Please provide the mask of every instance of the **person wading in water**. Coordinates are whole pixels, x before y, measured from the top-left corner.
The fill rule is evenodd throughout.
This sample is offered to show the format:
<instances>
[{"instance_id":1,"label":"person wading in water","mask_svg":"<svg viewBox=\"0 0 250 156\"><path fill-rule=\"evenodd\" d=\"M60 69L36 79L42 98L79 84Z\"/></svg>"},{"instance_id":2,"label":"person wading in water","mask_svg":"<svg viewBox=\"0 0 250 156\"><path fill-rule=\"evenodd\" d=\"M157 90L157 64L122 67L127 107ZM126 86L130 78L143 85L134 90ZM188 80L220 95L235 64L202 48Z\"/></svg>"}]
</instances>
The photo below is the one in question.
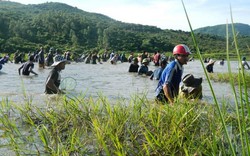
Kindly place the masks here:
<instances>
[{"instance_id":1,"label":"person wading in water","mask_svg":"<svg viewBox=\"0 0 250 156\"><path fill-rule=\"evenodd\" d=\"M45 92L47 94L63 94L65 93L61 90L59 88L61 80L61 76L60 74L61 70L64 70L67 62L66 58L65 60L61 55L56 55L54 58L54 63L50 66L54 67L50 72L48 76L46 81Z\"/></svg>"},{"instance_id":2,"label":"person wading in water","mask_svg":"<svg viewBox=\"0 0 250 156\"><path fill-rule=\"evenodd\" d=\"M175 98L178 96L179 90L179 86L182 79L183 69L183 65L187 63L189 59L190 58L188 58L191 53L189 48L186 45L182 44L178 44L180 45L176 45L173 50L173 53L175 60L174 60L167 65L163 71L157 87L156 90L156 100L164 103L167 102L171 105L175 104L174 103Z\"/></svg>"}]
</instances>

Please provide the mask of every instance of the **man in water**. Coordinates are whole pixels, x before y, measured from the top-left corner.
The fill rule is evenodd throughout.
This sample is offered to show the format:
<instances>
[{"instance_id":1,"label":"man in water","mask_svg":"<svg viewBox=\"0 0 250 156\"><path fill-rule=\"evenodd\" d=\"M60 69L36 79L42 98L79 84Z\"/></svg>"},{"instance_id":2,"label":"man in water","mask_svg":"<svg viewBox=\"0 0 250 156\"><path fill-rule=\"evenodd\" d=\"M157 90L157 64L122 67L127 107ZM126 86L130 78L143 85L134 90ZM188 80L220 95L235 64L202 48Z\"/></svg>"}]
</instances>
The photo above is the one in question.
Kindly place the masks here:
<instances>
[{"instance_id":1,"label":"man in water","mask_svg":"<svg viewBox=\"0 0 250 156\"><path fill-rule=\"evenodd\" d=\"M132 72L136 72L137 74L139 66L138 63L138 59L137 58L133 58L133 63L132 61L129 67L129 70L127 71Z\"/></svg>"},{"instance_id":2,"label":"man in water","mask_svg":"<svg viewBox=\"0 0 250 156\"><path fill-rule=\"evenodd\" d=\"M202 99L202 84L201 86L202 82L202 77L198 78L196 78L191 74L187 74L187 76L186 74L182 80L183 83L181 87L180 88L180 96L181 98L192 99Z\"/></svg>"},{"instance_id":3,"label":"man in water","mask_svg":"<svg viewBox=\"0 0 250 156\"><path fill-rule=\"evenodd\" d=\"M178 44L180 45L176 45L173 50L173 53L175 60L174 60L168 64L166 68L163 71L157 87L156 90L156 100L162 102L167 102L171 105L173 105L175 99L178 95L179 91L179 86L182 79L183 69L183 65L187 63L189 59L190 58L188 58L191 53L189 48L186 45L182 44Z\"/></svg>"},{"instance_id":4,"label":"man in water","mask_svg":"<svg viewBox=\"0 0 250 156\"><path fill-rule=\"evenodd\" d=\"M29 61L28 61L23 64L22 65L18 70L19 76L21 73L21 68L22 70L22 75L24 75L29 76L30 74L31 73L35 75L39 75L37 73L33 71L34 65L33 61L34 63L34 57L32 54L29 58Z\"/></svg>"},{"instance_id":5,"label":"man in water","mask_svg":"<svg viewBox=\"0 0 250 156\"><path fill-rule=\"evenodd\" d=\"M145 75L149 76L154 72L150 71L149 72L148 66L149 62L147 58L144 58L142 62L142 64L139 69L138 74L141 75L145 74Z\"/></svg>"},{"instance_id":6,"label":"man in water","mask_svg":"<svg viewBox=\"0 0 250 156\"><path fill-rule=\"evenodd\" d=\"M2 65L3 65L8 62L9 58L9 57L10 56L6 55L2 58L0 58L0 71L2 69Z\"/></svg>"},{"instance_id":7,"label":"man in water","mask_svg":"<svg viewBox=\"0 0 250 156\"><path fill-rule=\"evenodd\" d=\"M45 67L45 62L44 51L43 47L41 47L39 52L38 55L38 63L39 67L44 69Z\"/></svg>"},{"instance_id":8,"label":"man in water","mask_svg":"<svg viewBox=\"0 0 250 156\"><path fill-rule=\"evenodd\" d=\"M216 61L215 61L211 59L210 58L208 65L207 63L206 68L207 72L212 73L213 73L213 67Z\"/></svg>"},{"instance_id":9,"label":"man in water","mask_svg":"<svg viewBox=\"0 0 250 156\"><path fill-rule=\"evenodd\" d=\"M242 65L244 69L249 69L250 69L250 67L246 60L246 57L243 57L242 60ZM247 67L248 68L246 68L246 67Z\"/></svg>"},{"instance_id":10,"label":"man in water","mask_svg":"<svg viewBox=\"0 0 250 156\"><path fill-rule=\"evenodd\" d=\"M65 69L65 66L67 62L66 58L65 60L61 55L56 55L54 58L54 63L51 65L53 68L50 72L47 78L45 88L45 93L48 94L62 94L65 93L61 90L59 88L61 80L61 77L60 72Z\"/></svg>"},{"instance_id":11,"label":"man in water","mask_svg":"<svg viewBox=\"0 0 250 156\"><path fill-rule=\"evenodd\" d=\"M167 64L167 62L165 58L164 60L160 61L160 67L154 70L154 71L150 77L151 80L156 79L154 80L159 80L161 76L162 72L165 68Z\"/></svg>"}]
</instances>

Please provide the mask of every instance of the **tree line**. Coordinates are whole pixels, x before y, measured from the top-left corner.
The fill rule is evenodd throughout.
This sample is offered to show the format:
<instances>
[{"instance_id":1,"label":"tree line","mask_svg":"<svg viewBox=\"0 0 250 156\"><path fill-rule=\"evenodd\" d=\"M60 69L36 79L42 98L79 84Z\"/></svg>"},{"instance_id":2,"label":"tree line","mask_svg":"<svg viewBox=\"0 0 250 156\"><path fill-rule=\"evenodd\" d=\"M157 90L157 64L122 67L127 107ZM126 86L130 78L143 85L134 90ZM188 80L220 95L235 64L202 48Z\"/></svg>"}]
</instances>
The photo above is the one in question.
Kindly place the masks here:
<instances>
[{"instance_id":1,"label":"tree line","mask_svg":"<svg viewBox=\"0 0 250 156\"><path fill-rule=\"evenodd\" d=\"M13 52L17 50L26 52L37 49L41 46L48 47L55 47L62 50L69 50L77 53L90 52L94 50L100 51L104 49L109 50L131 52L131 51L136 52L144 51L151 52L159 51L166 52L171 52L175 45L181 43L189 45L191 50L195 52L190 32L187 32L179 30L163 30L157 27L137 24L132 24L120 22L101 14L89 13L74 7L61 3L46 3L35 5L25 5L18 3L6 1L0 1L0 52ZM226 39L220 36L197 33L196 36L202 53L222 53L225 51L226 43ZM245 42L250 40L246 37L241 38L240 48L245 51L247 51Z\"/></svg>"}]
</instances>

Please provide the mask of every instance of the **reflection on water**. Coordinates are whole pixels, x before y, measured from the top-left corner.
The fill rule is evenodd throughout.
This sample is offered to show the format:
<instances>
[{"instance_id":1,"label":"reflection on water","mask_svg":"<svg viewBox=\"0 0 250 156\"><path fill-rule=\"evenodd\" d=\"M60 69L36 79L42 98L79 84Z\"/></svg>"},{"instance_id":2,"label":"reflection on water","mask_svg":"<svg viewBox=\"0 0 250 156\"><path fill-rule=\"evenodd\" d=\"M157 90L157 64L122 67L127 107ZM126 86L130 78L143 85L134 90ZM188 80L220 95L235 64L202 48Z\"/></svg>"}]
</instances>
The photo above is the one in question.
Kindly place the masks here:
<instances>
[{"instance_id":1,"label":"reflection on water","mask_svg":"<svg viewBox=\"0 0 250 156\"><path fill-rule=\"evenodd\" d=\"M111 99L116 99L120 97L126 99L130 99L130 97L136 94L143 95L150 99L154 99L154 92L157 85L157 80L151 80L147 77L138 75L134 73L128 73L129 63L119 63L116 65L112 65L107 62L107 63L92 65L93 64L77 63L68 64L65 69L61 72L62 77L73 76L77 81L77 86L73 94L75 95L79 94L83 94L86 96L91 96L96 97L101 94ZM7 97L9 99L14 101L21 102L24 100L24 94L33 99L34 103L42 103L48 96L44 94L45 81L48 74L51 69L38 69L38 65L36 63L34 71L40 75L36 76L26 77L18 75L18 69L21 65L19 64L6 63L0 72L1 84L0 100ZM209 86L205 78L204 72L199 61L193 61L184 66L184 75L191 72L196 77L203 77L203 91L204 99L211 102L212 98ZM227 83L218 83L212 82L215 93L218 98L232 99L231 88ZM221 66L218 64L214 64L214 72L217 73L227 72L227 65ZM231 63L232 71L237 72L237 62L232 61ZM156 66L150 65L148 69L154 70Z\"/></svg>"}]
</instances>

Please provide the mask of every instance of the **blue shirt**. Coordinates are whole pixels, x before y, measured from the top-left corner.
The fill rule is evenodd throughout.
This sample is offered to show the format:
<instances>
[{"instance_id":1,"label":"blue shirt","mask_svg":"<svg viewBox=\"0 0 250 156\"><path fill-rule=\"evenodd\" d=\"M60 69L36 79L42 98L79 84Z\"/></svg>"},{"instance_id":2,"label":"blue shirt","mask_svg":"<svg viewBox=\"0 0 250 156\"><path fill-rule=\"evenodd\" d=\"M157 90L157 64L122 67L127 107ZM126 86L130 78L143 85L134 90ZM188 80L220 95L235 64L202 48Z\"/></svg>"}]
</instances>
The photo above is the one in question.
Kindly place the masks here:
<instances>
[{"instance_id":1,"label":"blue shirt","mask_svg":"<svg viewBox=\"0 0 250 156\"><path fill-rule=\"evenodd\" d=\"M7 63L7 59L5 58L1 58L0 60L0 64L3 64Z\"/></svg>"},{"instance_id":2,"label":"blue shirt","mask_svg":"<svg viewBox=\"0 0 250 156\"><path fill-rule=\"evenodd\" d=\"M183 67L179 63L177 60L173 60L175 61L170 62L163 71L162 73L156 89L156 96L159 95L159 94L163 88L163 85L167 83L170 88L169 89L171 92L172 97L176 97L177 94L178 96L179 89L179 85L181 81L183 71Z\"/></svg>"},{"instance_id":3,"label":"blue shirt","mask_svg":"<svg viewBox=\"0 0 250 156\"><path fill-rule=\"evenodd\" d=\"M139 75L143 74L147 74L148 70L148 67L143 64L140 68L138 72Z\"/></svg>"},{"instance_id":4,"label":"blue shirt","mask_svg":"<svg viewBox=\"0 0 250 156\"><path fill-rule=\"evenodd\" d=\"M160 68L155 69L152 75L151 76L152 80L153 79L159 80L161 76L163 70L164 70L161 66Z\"/></svg>"}]
</instances>

